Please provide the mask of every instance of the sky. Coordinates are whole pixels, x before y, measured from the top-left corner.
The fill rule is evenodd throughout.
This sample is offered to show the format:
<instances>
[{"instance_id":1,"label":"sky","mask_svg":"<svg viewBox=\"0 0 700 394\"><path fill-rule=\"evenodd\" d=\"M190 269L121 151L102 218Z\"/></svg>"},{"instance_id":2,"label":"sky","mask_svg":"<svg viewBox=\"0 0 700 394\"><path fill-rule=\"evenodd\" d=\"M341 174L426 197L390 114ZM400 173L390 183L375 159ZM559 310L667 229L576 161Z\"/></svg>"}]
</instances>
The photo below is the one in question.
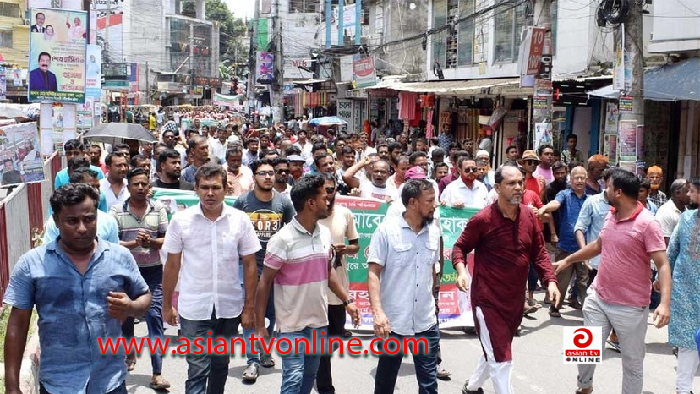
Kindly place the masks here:
<instances>
[{"instance_id":1,"label":"sky","mask_svg":"<svg viewBox=\"0 0 700 394\"><path fill-rule=\"evenodd\" d=\"M254 0L223 0L227 5L229 9L234 15L236 17L244 18L245 17L252 18L254 13Z\"/></svg>"}]
</instances>

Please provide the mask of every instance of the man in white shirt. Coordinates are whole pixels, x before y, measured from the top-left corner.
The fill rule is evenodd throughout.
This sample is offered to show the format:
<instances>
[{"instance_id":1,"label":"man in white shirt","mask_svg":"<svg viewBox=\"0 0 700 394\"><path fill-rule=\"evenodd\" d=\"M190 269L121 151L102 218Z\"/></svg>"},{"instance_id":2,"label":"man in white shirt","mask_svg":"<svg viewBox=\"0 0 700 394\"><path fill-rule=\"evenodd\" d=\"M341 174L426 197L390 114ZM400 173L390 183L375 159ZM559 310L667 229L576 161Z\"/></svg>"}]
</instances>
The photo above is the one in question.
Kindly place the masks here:
<instances>
[{"instance_id":1,"label":"man in white shirt","mask_svg":"<svg viewBox=\"0 0 700 394\"><path fill-rule=\"evenodd\" d=\"M244 213L224 204L227 172L222 166L207 164L199 168L195 176L195 189L201 203L175 214L170 223L162 249L168 254L163 277L163 317L171 325L181 324L182 336L192 341L198 338L231 338L237 335L237 328L240 323L246 328L252 328L254 323L254 303L257 284L257 271L255 255L261 246L249 217ZM195 354L191 351L186 357L188 364L188 378L185 383L185 391L189 393L224 393L227 378L230 355ZM172 296L179 279L178 311L173 307ZM239 256L243 265L243 288L240 283L238 266Z\"/></svg>"},{"instance_id":2,"label":"man in white shirt","mask_svg":"<svg viewBox=\"0 0 700 394\"><path fill-rule=\"evenodd\" d=\"M488 195L488 191L485 185L477 180L477 166L475 161L462 156L458 162L460 177L449 184L442 193L440 197L441 204L450 206L454 208L462 208L466 206L470 207L483 208L486 204L486 200Z\"/></svg>"},{"instance_id":3,"label":"man in white shirt","mask_svg":"<svg viewBox=\"0 0 700 394\"><path fill-rule=\"evenodd\" d=\"M100 190L106 195L107 210L116 204L123 204L130 196L127 186L126 176L129 170L128 159L128 155L121 152L114 152L107 155L105 159L105 163L109 171L106 178L100 179Z\"/></svg>"},{"instance_id":4,"label":"man in white shirt","mask_svg":"<svg viewBox=\"0 0 700 394\"><path fill-rule=\"evenodd\" d=\"M690 186L686 179L676 179L669 188L669 193L670 199L659 208L654 218L660 223L666 245L668 245L672 234L680 218L682 211L683 213L690 201L688 193Z\"/></svg>"},{"instance_id":5,"label":"man in white shirt","mask_svg":"<svg viewBox=\"0 0 700 394\"><path fill-rule=\"evenodd\" d=\"M370 165L371 161L369 157L366 157L343 173L343 179L350 189L359 189L359 196L365 198L372 198L389 202L395 194L395 189L387 184L387 180L389 176L389 163L382 160L378 160L371 164L370 171L370 179L358 179L355 175L363 167Z\"/></svg>"}]
</instances>

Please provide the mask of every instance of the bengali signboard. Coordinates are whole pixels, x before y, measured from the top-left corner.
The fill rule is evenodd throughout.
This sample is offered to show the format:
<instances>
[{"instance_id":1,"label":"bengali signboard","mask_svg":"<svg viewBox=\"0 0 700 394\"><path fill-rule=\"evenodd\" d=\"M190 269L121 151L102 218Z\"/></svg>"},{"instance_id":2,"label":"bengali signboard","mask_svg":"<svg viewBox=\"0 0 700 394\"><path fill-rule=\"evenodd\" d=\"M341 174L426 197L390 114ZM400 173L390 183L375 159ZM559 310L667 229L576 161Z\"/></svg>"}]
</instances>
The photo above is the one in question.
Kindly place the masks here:
<instances>
[{"instance_id":1,"label":"bengali signboard","mask_svg":"<svg viewBox=\"0 0 700 394\"><path fill-rule=\"evenodd\" d=\"M86 76L85 83L85 93L86 97L92 97L98 101L101 97L101 80L102 76L101 69L102 59L101 48L97 45L87 45L86 52L86 61L85 72Z\"/></svg>"},{"instance_id":2,"label":"bengali signboard","mask_svg":"<svg viewBox=\"0 0 700 394\"><path fill-rule=\"evenodd\" d=\"M56 9L39 9L35 8L30 11L34 22L44 20L42 28L32 29L30 33L29 70L28 78L29 82L28 95L29 101L61 102L66 103L83 103L85 99L86 21L86 13L82 11L72 11Z\"/></svg>"},{"instance_id":3,"label":"bengali signboard","mask_svg":"<svg viewBox=\"0 0 700 394\"><path fill-rule=\"evenodd\" d=\"M377 79L375 69L375 60L373 56L364 56L356 53L353 58L353 79L355 82L357 88L362 88L372 86L377 83Z\"/></svg>"},{"instance_id":4,"label":"bengali signboard","mask_svg":"<svg viewBox=\"0 0 700 394\"><path fill-rule=\"evenodd\" d=\"M2 161L2 173L1 182L2 186L24 183L42 182L45 178L42 157L40 153L40 148L38 132L35 121L28 123L16 124L5 126L0 128L0 158Z\"/></svg>"},{"instance_id":5,"label":"bengali signboard","mask_svg":"<svg viewBox=\"0 0 700 394\"><path fill-rule=\"evenodd\" d=\"M350 294L361 313L361 329L373 330L373 315L370 308L367 281L368 265L366 261L372 235L384 220L387 212L388 204L375 200L338 196L336 203L345 206L352 211L359 236L359 252L355 255L347 255L347 265L350 289ZM455 283L457 275L452 266L450 258L453 246L469 219L479 211L475 209L457 209L446 207L440 207L440 222L444 244L444 271L442 276L439 303L440 312L439 317L441 328L460 327L473 327L473 318L468 294L458 290ZM198 203L198 197L192 192L175 190L155 189L154 198L162 202L171 214L177 211ZM469 259L469 271L471 274L473 263L471 253ZM225 203L232 205L236 198L227 198Z\"/></svg>"}]
</instances>

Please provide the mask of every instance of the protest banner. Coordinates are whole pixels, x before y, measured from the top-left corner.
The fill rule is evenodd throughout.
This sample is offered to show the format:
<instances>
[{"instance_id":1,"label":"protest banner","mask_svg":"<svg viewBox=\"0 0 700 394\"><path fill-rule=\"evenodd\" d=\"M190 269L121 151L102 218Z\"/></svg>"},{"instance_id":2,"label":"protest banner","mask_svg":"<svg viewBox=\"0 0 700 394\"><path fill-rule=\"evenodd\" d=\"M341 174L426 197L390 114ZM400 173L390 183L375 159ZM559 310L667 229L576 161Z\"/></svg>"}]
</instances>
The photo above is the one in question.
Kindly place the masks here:
<instances>
[{"instance_id":1,"label":"protest banner","mask_svg":"<svg viewBox=\"0 0 700 394\"><path fill-rule=\"evenodd\" d=\"M372 235L385 219L388 205L377 200L338 196L335 204L343 205L352 211L359 236L359 254L347 256L347 265L350 289L350 294L361 314L360 330L373 330L373 315L370 307L367 283L368 264L366 260ZM469 294L458 290L455 283L457 275L451 264L450 259L452 248L469 219L480 210L467 208L458 209L440 206L440 222L444 244L444 267L438 304L440 309L439 319L441 328L470 328L474 326ZM195 193L178 190L155 189L154 199L161 201L169 211L169 216L178 211L198 203L199 199ZM469 273L471 274L473 263L472 254L469 254ZM232 197L227 197L225 202L231 206L236 199Z\"/></svg>"},{"instance_id":2,"label":"protest banner","mask_svg":"<svg viewBox=\"0 0 700 394\"><path fill-rule=\"evenodd\" d=\"M33 20L43 21L43 24L30 32L28 90L29 101L37 101L71 103L83 103L85 99L86 39L86 11L34 8L29 11Z\"/></svg>"},{"instance_id":3,"label":"protest banner","mask_svg":"<svg viewBox=\"0 0 700 394\"><path fill-rule=\"evenodd\" d=\"M38 133L35 122L15 124L0 127L0 158L2 161L2 186L24 183L42 182L45 178L42 157L40 153L40 147Z\"/></svg>"}]
</instances>

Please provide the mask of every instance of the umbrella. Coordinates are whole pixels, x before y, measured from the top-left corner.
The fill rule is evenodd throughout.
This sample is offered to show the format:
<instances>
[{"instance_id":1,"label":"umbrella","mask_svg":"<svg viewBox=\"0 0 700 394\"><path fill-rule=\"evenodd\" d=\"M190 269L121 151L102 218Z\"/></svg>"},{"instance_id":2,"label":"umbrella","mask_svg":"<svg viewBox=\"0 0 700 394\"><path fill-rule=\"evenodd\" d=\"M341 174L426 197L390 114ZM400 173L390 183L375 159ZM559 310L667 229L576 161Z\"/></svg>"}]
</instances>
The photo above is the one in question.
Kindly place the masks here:
<instances>
[{"instance_id":1,"label":"umbrella","mask_svg":"<svg viewBox=\"0 0 700 394\"><path fill-rule=\"evenodd\" d=\"M346 125L347 123L346 121L338 117L334 116L326 116L328 117L315 118L310 120L309 123L311 125L328 126L335 125Z\"/></svg>"},{"instance_id":2,"label":"umbrella","mask_svg":"<svg viewBox=\"0 0 700 394\"><path fill-rule=\"evenodd\" d=\"M142 125L134 123L103 123L93 128L83 135L84 138L89 138L93 140L109 143L113 143L117 139L132 139L152 143L157 141L150 132L145 129Z\"/></svg>"}]
</instances>

